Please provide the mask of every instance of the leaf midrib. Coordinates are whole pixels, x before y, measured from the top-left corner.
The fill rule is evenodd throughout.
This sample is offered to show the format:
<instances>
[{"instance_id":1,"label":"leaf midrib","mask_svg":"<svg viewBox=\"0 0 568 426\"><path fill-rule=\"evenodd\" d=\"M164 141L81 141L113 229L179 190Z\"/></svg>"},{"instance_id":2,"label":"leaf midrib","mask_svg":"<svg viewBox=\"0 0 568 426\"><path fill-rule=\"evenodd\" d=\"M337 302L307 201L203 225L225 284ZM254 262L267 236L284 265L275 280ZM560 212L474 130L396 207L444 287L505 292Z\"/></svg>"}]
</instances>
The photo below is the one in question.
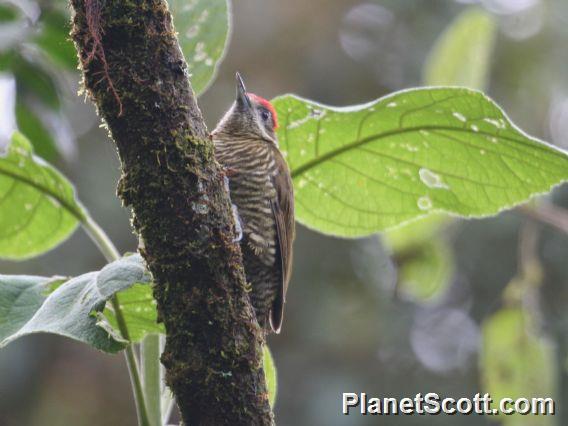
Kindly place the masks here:
<instances>
[{"instance_id":1,"label":"leaf midrib","mask_svg":"<svg viewBox=\"0 0 568 426\"><path fill-rule=\"evenodd\" d=\"M395 129L387 132L371 135L357 141L352 142L334 150L328 152L307 162L291 171L291 176L293 179L301 175L312 168L316 167L324 162L344 153L348 151L375 141L390 137L407 133L418 132L422 130L427 131L447 131L462 132L470 134L473 133L471 130L463 128L459 128L448 126L439 126L433 125L431 126L419 126L402 129ZM497 138L517 143L522 143L523 145L542 150L549 154L555 155L565 160L567 159L566 154L559 150L544 145L540 147L537 142L530 145L523 141L515 138L504 136L482 131L478 131L473 134L478 135Z\"/></svg>"},{"instance_id":2,"label":"leaf midrib","mask_svg":"<svg viewBox=\"0 0 568 426\"><path fill-rule=\"evenodd\" d=\"M23 183L28 185L32 187L42 194L49 196L56 200L63 207L68 211L80 222L84 222L85 218L84 213L79 209L77 209L65 199L58 194L26 177L9 171L0 167L0 173L15 180Z\"/></svg>"}]
</instances>

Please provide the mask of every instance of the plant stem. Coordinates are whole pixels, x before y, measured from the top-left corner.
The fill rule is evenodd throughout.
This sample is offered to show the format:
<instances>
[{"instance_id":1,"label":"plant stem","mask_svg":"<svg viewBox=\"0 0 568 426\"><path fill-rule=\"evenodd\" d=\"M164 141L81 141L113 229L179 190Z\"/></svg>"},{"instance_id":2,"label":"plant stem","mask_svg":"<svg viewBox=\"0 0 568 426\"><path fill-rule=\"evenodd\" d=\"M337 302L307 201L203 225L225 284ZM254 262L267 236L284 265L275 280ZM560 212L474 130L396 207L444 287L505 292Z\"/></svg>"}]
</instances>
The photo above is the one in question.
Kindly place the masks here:
<instances>
[{"instance_id":1,"label":"plant stem","mask_svg":"<svg viewBox=\"0 0 568 426\"><path fill-rule=\"evenodd\" d=\"M132 343L125 348L125 356L127 365L130 375L131 383L133 390L139 425L142 426L150 426L150 422L149 422L139 370ZM126 340L130 341L129 335L126 323L123 316L117 296L115 295L111 300L111 302L115 315L120 333Z\"/></svg>"},{"instance_id":2,"label":"plant stem","mask_svg":"<svg viewBox=\"0 0 568 426\"><path fill-rule=\"evenodd\" d=\"M161 426L161 378L160 355L160 336L157 334L150 334L145 337L141 343L140 352L142 363L142 369L143 389L149 420L153 426Z\"/></svg>"},{"instance_id":3,"label":"plant stem","mask_svg":"<svg viewBox=\"0 0 568 426\"><path fill-rule=\"evenodd\" d=\"M141 382L139 370L134 351L133 345L129 343L125 350L125 357L129 373L134 396L139 426L150 426ZM120 259L120 254L108 236L100 226L87 213L81 222L87 234L96 245L104 256L107 261L110 262ZM130 338L126 322L123 315L116 293L111 299L112 308L113 308L121 336L126 340L130 342Z\"/></svg>"},{"instance_id":4,"label":"plant stem","mask_svg":"<svg viewBox=\"0 0 568 426\"><path fill-rule=\"evenodd\" d=\"M99 249L109 263L113 261L117 260L121 257L120 254L110 239L101 227L87 214L85 218L82 220L82 224L87 234Z\"/></svg>"}]
</instances>

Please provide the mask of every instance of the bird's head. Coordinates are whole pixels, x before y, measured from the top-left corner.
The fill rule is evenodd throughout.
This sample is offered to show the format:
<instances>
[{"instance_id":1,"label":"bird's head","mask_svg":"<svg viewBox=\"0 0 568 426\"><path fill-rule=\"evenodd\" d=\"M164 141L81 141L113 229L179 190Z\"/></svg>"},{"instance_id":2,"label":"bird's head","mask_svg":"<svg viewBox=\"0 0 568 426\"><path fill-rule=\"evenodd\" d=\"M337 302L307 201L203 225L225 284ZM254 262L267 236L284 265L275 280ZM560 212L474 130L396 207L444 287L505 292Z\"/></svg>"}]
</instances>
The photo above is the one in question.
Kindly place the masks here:
<instances>
[{"instance_id":1,"label":"bird's head","mask_svg":"<svg viewBox=\"0 0 568 426\"><path fill-rule=\"evenodd\" d=\"M232 135L266 140L277 145L276 129L278 128L277 115L275 109L269 101L257 95L247 92L243 80L238 72L236 78L237 82L236 99L232 106L219 123L214 133L218 134L223 133Z\"/></svg>"}]
</instances>

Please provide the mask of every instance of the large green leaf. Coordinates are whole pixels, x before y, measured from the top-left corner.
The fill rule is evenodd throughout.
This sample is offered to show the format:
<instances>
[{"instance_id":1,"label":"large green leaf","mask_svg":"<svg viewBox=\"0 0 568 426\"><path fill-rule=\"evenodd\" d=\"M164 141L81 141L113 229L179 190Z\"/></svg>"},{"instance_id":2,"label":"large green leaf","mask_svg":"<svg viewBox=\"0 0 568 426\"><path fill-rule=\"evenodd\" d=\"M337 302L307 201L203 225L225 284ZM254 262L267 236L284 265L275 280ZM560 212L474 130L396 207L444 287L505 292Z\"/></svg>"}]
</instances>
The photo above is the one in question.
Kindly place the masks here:
<instances>
[{"instance_id":1,"label":"large green leaf","mask_svg":"<svg viewBox=\"0 0 568 426\"><path fill-rule=\"evenodd\" d=\"M432 213L442 211L466 217L484 217L514 206L568 179L568 154L526 135L516 127L496 104L480 92L459 88L425 88L399 92L368 104L346 108L328 107L289 94L274 100L282 125L278 132L280 143L292 172L295 192L297 219L306 226L328 234L352 237L372 234Z\"/></svg>"},{"instance_id":2,"label":"large green leaf","mask_svg":"<svg viewBox=\"0 0 568 426\"><path fill-rule=\"evenodd\" d=\"M61 283L62 279L31 276L10 276L0 275L0 341L1 341L14 334L23 327L29 320L32 314L38 311L41 307L51 289Z\"/></svg>"},{"instance_id":3,"label":"large green leaf","mask_svg":"<svg viewBox=\"0 0 568 426\"><path fill-rule=\"evenodd\" d=\"M265 377L269 395L269 399L271 407L273 407L276 399L277 393L277 373L272 355L270 350L267 345L263 345L263 369L265 373Z\"/></svg>"},{"instance_id":4,"label":"large green leaf","mask_svg":"<svg viewBox=\"0 0 568 426\"><path fill-rule=\"evenodd\" d=\"M230 32L230 5L228 0L168 0L173 17L175 27L179 34L179 42L188 64L193 89L198 95L204 92L212 81L216 74L218 65L223 58Z\"/></svg>"},{"instance_id":5,"label":"large green leaf","mask_svg":"<svg viewBox=\"0 0 568 426\"><path fill-rule=\"evenodd\" d=\"M448 27L440 37L431 52L425 65L424 74L424 82L428 85L448 85L465 86L476 89L483 89L487 86L491 55L493 50L497 27L494 16L478 8L472 8L465 11Z\"/></svg>"},{"instance_id":6,"label":"large green leaf","mask_svg":"<svg viewBox=\"0 0 568 426\"><path fill-rule=\"evenodd\" d=\"M74 230L79 222L85 219L85 211L76 199L73 186L53 167L33 155L31 145L21 133L15 133L5 155L0 155L0 258L17 259L25 259L49 250L65 240Z\"/></svg>"},{"instance_id":7,"label":"large green leaf","mask_svg":"<svg viewBox=\"0 0 568 426\"><path fill-rule=\"evenodd\" d=\"M38 277L0 276L0 348L23 336L38 333L50 333L68 337L87 344L102 351L114 353L124 348L127 344L105 320L100 313L105 308L105 302L118 292L128 288L137 283L149 283L149 275L145 270L144 263L139 255L135 255L120 259L107 265L100 271L87 273L61 284L52 292L48 294L49 287L54 285L51 279Z\"/></svg>"}]
</instances>

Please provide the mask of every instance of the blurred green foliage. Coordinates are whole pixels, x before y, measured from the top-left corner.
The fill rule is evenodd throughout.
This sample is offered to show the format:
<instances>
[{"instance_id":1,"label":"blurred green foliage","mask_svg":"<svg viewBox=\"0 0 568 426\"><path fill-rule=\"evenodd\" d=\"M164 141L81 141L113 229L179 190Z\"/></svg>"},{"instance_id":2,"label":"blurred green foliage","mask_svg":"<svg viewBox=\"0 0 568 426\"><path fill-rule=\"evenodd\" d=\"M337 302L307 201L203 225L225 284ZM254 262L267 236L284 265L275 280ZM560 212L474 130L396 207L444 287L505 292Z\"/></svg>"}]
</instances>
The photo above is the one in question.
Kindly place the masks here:
<instances>
[{"instance_id":1,"label":"blurred green foliage","mask_svg":"<svg viewBox=\"0 0 568 426\"><path fill-rule=\"evenodd\" d=\"M491 63L491 59L495 43L497 24L495 18L483 9L473 8L468 9L458 16L452 24L440 36L429 55L424 67L424 75L423 79L426 85L438 86L442 85L461 86L482 90L487 89Z\"/></svg>"},{"instance_id":2,"label":"blurred green foliage","mask_svg":"<svg viewBox=\"0 0 568 426\"><path fill-rule=\"evenodd\" d=\"M531 313L519 307L509 307L499 311L486 321L483 330L483 349L480 360L483 371L482 379L485 391L489 393L495 402L505 398L541 398L554 396L554 379L557 375L554 348L546 337L541 335L535 330L533 325L534 319ZM517 414L512 416L500 416L501 424L519 426L536 424L534 417ZM539 416L537 424L543 426L554 424L552 416Z\"/></svg>"},{"instance_id":3,"label":"blurred green foliage","mask_svg":"<svg viewBox=\"0 0 568 426\"><path fill-rule=\"evenodd\" d=\"M68 90L63 79L57 74L74 71L76 67L76 53L68 35L70 26L68 15L61 1L42 9L39 16L35 16L32 7L26 2L0 5L0 15L14 27L19 29L17 36L0 51L0 72L14 75L16 82L17 125L21 132L31 140L37 153L47 160L55 160L59 155L59 149L56 140L57 136L52 126L48 125L49 116L55 117L58 122L55 127L67 123L67 119L61 112L62 104L60 95Z\"/></svg>"}]
</instances>

